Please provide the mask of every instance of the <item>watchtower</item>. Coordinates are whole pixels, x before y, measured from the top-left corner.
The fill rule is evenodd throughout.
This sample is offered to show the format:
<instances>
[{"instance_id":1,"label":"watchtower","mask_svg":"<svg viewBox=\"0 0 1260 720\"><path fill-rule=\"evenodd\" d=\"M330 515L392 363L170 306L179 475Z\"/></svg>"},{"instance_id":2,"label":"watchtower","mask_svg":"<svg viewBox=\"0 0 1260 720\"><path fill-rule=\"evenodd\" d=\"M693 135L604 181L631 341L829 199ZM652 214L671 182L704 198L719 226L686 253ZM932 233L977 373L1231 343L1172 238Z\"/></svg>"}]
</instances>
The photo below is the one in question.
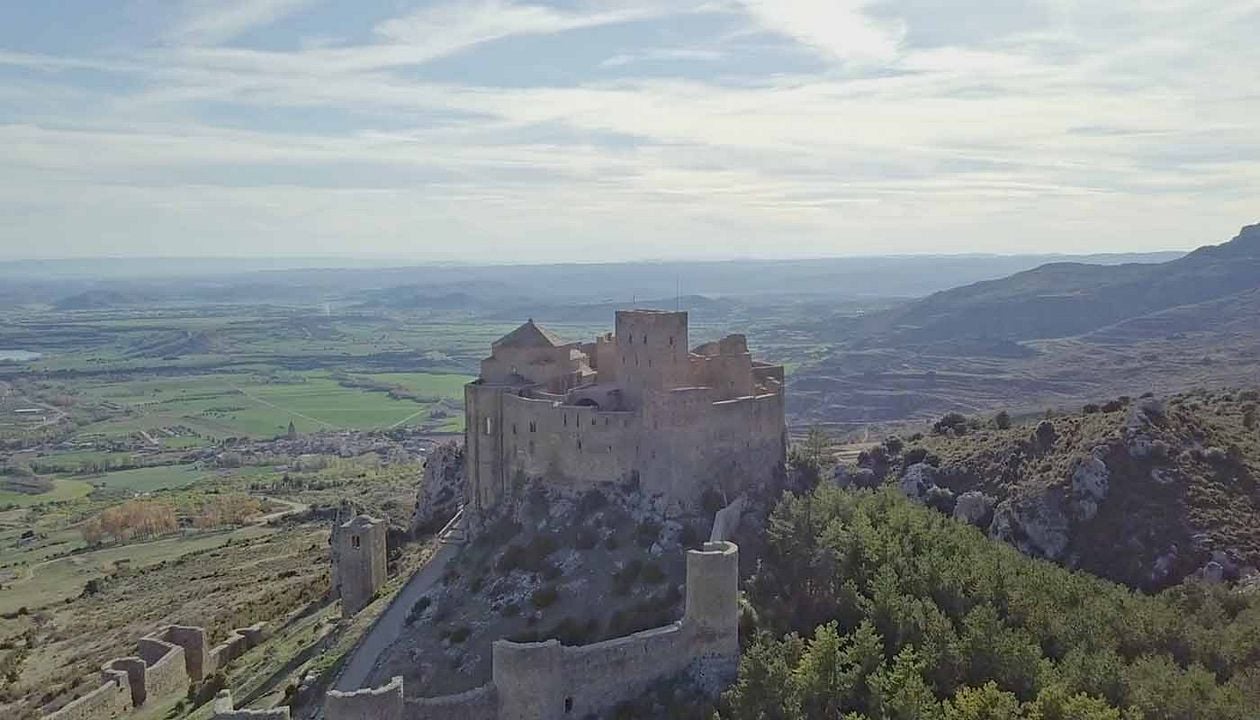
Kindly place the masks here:
<instances>
[{"instance_id":1,"label":"watchtower","mask_svg":"<svg viewBox=\"0 0 1260 720\"><path fill-rule=\"evenodd\" d=\"M368 604L387 579L386 549L387 521L364 515L359 515L337 527L332 539L334 569L333 576L336 586L332 589L341 597L343 617L351 617Z\"/></svg>"}]
</instances>

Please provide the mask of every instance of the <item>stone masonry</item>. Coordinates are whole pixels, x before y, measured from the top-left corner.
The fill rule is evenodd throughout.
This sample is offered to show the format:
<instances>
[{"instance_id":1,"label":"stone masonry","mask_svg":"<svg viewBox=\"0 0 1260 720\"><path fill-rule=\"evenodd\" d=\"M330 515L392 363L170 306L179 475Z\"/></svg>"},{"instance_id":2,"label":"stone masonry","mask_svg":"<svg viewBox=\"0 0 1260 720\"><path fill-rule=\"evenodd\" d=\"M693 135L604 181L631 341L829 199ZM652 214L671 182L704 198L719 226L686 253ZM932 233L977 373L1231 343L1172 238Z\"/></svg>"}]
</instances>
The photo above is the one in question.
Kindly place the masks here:
<instances>
[{"instance_id":1,"label":"stone masonry","mask_svg":"<svg viewBox=\"0 0 1260 720\"><path fill-rule=\"evenodd\" d=\"M260 623L243 629L234 630L224 642L212 648L208 646L204 628L189 626L167 626L138 640L138 655L113 659L102 666L100 687L44 716L44 720L110 720L123 717L133 710L184 694L190 687L267 637L266 624Z\"/></svg>"},{"instance_id":2,"label":"stone masonry","mask_svg":"<svg viewBox=\"0 0 1260 720\"><path fill-rule=\"evenodd\" d=\"M493 646L492 680L488 685L457 695L435 698L406 698L401 676L382 687L348 692L330 691L324 704L324 720L556 720L594 716L641 694L655 682L688 674L714 696L735 679L738 661L738 548L730 542L711 542L688 553L685 616L673 624L585 646L567 647L554 640L536 643L518 643L500 639Z\"/></svg>"},{"instance_id":3,"label":"stone masonry","mask_svg":"<svg viewBox=\"0 0 1260 720\"><path fill-rule=\"evenodd\" d=\"M750 488L775 481L782 475L787 445L782 367L752 359L744 335L733 335L688 350L688 313L641 310L617 311L614 331L588 343L566 342L530 321L492 344L491 356L482 361L480 377L466 386L466 505L475 515L484 513L529 480L577 487L610 482L635 481L645 494L663 499L667 513L691 510L706 491L718 491L728 502Z\"/></svg>"},{"instance_id":4,"label":"stone masonry","mask_svg":"<svg viewBox=\"0 0 1260 720\"><path fill-rule=\"evenodd\" d=\"M359 514L343 524L335 526L331 541L333 592L342 599L342 617L351 617L372 601L387 577L386 541L388 526L386 521Z\"/></svg>"}]
</instances>

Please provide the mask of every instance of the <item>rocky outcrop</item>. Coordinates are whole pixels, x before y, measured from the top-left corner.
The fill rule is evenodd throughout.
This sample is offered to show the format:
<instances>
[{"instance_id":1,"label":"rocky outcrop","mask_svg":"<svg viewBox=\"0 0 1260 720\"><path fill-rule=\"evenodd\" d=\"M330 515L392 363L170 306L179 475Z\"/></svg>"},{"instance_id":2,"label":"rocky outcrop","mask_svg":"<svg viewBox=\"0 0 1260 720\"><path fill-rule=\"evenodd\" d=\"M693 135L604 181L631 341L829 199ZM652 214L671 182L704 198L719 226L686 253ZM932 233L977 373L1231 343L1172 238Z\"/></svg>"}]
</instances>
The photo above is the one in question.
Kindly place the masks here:
<instances>
[{"instance_id":1,"label":"rocky outcrop","mask_svg":"<svg viewBox=\"0 0 1260 720\"><path fill-rule=\"evenodd\" d=\"M1073 513L1076 519L1082 521L1091 520L1097 513L1099 504L1107 497L1110 481L1110 472L1106 464L1096 454L1078 461L1071 477L1073 504Z\"/></svg>"},{"instance_id":2,"label":"rocky outcrop","mask_svg":"<svg viewBox=\"0 0 1260 720\"><path fill-rule=\"evenodd\" d=\"M1070 522L1062 504L1055 495L1048 492L1040 492L1022 498L1005 500L996 506L988 533L991 538L1012 544L1027 555L1054 560L1062 559L1070 543Z\"/></svg>"},{"instance_id":3,"label":"rocky outcrop","mask_svg":"<svg viewBox=\"0 0 1260 720\"><path fill-rule=\"evenodd\" d=\"M979 491L968 491L958 496L952 514L955 519L978 527L987 528L992 521L996 499L991 496Z\"/></svg>"},{"instance_id":4,"label":"rocky outcrop","mask_svg":"<svg viewBox=\"0 0 1260 720\"><path fill-rule=\"evenodd\" d=\"M899 489L903 495L912 500L921 503L926 501L929 491L936 486L937 469L925 463L916 463L905 470L898 484Z\"/></svg>"},{"instance_id":5,"label":"rocky outcrop","mask_svg":"<svg viewBox=\"0 0 1260 720\"><path fill-rule=\"evenodd\" d=\"M427 457L411 525L413 533L431 532L439 529L457 512L465 494L466 478L463 448L453 442L438 446Z\"/></svg>"},{"instance_id":6,"label":"rocky outcrop","mask_svg":"<svg viewBox=\"0 0 1260 720\"><path fill-rule=\"evenodd\" d=\"M878 487L881 482L880 478L871 468L841 465L837 465L832 474L832 480L834 484L843 489L872 489Z\"/></svg>"}]
</instances>

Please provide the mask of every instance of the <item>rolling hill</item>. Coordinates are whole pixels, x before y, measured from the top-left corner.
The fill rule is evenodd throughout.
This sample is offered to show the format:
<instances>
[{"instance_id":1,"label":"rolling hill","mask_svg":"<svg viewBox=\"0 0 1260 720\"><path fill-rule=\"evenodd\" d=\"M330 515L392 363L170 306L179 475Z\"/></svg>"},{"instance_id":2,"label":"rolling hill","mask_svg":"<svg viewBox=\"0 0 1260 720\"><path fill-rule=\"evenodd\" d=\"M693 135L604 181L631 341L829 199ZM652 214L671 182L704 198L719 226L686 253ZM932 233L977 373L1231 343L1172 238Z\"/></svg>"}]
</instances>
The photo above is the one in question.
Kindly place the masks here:
<instances>
[{"instance_id":1,"label":"rolling hill","mask_svg":"<svg viewBox=\"0 0 1260 720\"><path fill-rule=\"evenodd\" d=\"M1180 258L1165 263L1104 266L1075 263L1053 263L997 280L985 281L941 292L867 319L860 328L868 343L901 345L929 343L963 337L1020 340L1073 336L1171 308L1217 300L1260 287L1260 224L1244 227L1234 239L1221 245L1203 247Z\"/></svg>"},{"instance_id":2,"label":"rolling hill","mask_svg":"<svg viewBox=\"0 0 1260 720\"><path fill-rule=\"evenodd\" d=\"M1160 263L1101 266L1073 263L1054 263L1006 277L953 289L864 317L836 317L801 326L804 330L836 339L827 352L799 369L791 379L791 411L797 421L855 426L932 418L945 412L1022 411L1078 405L1094 397L1178 392L1185 389L1251 382L1260 372L1260 225L1250 225L1223 245L1204 247L1178 259Z\"/></svg>"}]
</instances>

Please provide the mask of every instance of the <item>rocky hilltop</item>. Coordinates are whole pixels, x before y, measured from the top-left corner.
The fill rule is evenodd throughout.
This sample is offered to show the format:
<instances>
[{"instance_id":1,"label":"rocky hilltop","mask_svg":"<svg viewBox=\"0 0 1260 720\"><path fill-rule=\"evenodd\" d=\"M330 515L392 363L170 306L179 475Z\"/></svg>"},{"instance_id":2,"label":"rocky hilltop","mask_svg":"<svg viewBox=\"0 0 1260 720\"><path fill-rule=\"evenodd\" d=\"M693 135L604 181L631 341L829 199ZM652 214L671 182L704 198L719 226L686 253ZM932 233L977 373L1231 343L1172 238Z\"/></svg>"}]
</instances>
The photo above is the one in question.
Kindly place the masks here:
<instances>
[{"instance_id":1,"label":"rocky hilltop","mask_svg":"<svg viewBox=\"0 0 1260 720\"><path fill-rule=\"evenodd\" d=\"M1080 412L1013 426L1005 416L981 419L952 414L944 417L929 431L904 440L894 437L862 453L857 466L840 466L835 473L836 481L845 487L895 483L905 495L982 528L989 536L1012 544L1028 555L1049 559L1139 588L1156 590L1195 575L1211 582L1239 580L1257 573L1260 551L1260 391L1196 392L1161 399L1153 396L1088 405Z\"/></svg>"}]
</instances>

